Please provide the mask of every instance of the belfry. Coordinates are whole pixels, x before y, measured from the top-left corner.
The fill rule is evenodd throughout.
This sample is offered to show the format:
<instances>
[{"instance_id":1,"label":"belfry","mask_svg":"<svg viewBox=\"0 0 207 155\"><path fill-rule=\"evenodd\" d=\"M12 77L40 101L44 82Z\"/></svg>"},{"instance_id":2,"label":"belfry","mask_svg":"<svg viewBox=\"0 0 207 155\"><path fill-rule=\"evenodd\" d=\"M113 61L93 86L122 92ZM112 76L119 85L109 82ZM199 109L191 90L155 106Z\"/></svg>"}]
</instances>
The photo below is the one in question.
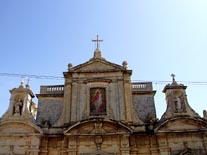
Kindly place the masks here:
<instances>
[{"instance_id":1,"label":"belfry","mask_svg":"<svg viewBox=\"0 0 207 155\"><path fill-rule=\"evenodd\" d=\"M177 83L173 74L173 78L172 83L165 86L163 92L166 96L166 111L160 119L156 118L156 113L154 97L157 91L153 90L152 82L132 82L131 78L132 70L128 69L128 64L125 60L121 65L107 61L102 55L99 45L100 40L97 35L97 39L92 41L96 43L96 48L91 59L76 66L69 63L68 68L63 74L64 78L64 83L59 85L44 85L40 86L40 91L35 97L28 83L26 87L22 81L18 88L14 88L10 90L11 96L8 106L8 110L2 116L0 122L0 155L105 155L207 155L207 116L201 117L190 107L185 90L187 87L182 84ZM37 106L31 99L38 97Z\"/></svg>"}]
</instances>

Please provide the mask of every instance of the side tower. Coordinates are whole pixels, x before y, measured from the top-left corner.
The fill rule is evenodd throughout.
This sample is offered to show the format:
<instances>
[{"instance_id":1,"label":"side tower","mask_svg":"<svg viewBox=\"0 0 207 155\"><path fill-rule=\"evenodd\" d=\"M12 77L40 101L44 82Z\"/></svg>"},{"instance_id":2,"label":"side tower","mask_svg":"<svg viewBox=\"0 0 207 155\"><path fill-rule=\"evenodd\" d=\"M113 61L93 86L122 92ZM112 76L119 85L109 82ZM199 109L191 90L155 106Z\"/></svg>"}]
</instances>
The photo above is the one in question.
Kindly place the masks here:
<instances>
[{"instance_id":1,"label":"side tower","mask_svg":"<svg viewBox=\"0 0 207 155\"><path fill-rule=\"evenodd\" d=\"M42 131L36 124L35 120L36 108L35 104L32 100L33 96L34 97L33 93L30 88L29 84L26 85L26 88L23 84L23 82L22 81L20 85L18 88L14 88L10 91L11 95L9 107L8 109L2 117L0 121L0 154L4 155L9 154L29 154L38 155L40 151L40 147L41 141Z\"/></svg>"},{"instance_id":2,"label":"side tower","mask_svg":"<svg viewBox=\"0 0 207 155\"><path fill-rule=\"evenodd\" d=\"M192 109L188 103L187 98L187 96L185 90L187 87L182 84L178 84L175 80L175 75L172 74L172 83L165 86L163 92L165 93L166 97L167 109L165 113L162 117L161 119L165 119L176 116L186 116L195 117L199 117L197 113Z\"/></svg>"},{"instance_id":3,"label":"side tower","mask_svg":"<svg viewBox=\"0 0 207 155\"><path fill-rule=\"evenodd\" d=\"M30 89L30 87L28 83L25 88L22 81L20 85L18 88L14 88L11 90L10 91L11 95L10 102L8 109L2 117L2 120L13 119L19 119L32 120L35 118L36 114L36 106L34 102L33 103L32 98L34 98L34 94L33 93Z\"/></svg>"},{"instance_id":4,"label":"side tower","mask_svg":"<svg viewBox=\"0 0 207 155\"><path fill-rule=\"evenodd\" d=\"M206 137L207 125L207 121L202 118L192 109L188 103L186 94L185 90L187 87L182 84L178 84L175 79L172 73L172 83L165 86L163 92L165 93L166 97L167 108L166 111L161 118L156 126L154 131L157 136L158 150L164 154L180 155L183 154L196 154L202 155L206 154L206 150L207 146L205 142L206 141Z\"/></svg>"}]
</instances>

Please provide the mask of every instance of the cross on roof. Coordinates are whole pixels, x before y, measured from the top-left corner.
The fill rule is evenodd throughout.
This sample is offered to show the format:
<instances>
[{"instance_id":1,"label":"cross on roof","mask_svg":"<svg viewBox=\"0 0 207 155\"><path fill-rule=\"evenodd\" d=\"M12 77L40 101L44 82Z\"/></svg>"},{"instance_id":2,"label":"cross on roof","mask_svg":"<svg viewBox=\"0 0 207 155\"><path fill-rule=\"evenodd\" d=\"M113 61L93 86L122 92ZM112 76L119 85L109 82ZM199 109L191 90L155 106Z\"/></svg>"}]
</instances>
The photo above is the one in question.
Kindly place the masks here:
<instances>
[{"instance_id":1,"label":"cross on roof","mask_svg":"<svg viewBox=\"0 0 207 155\"><path fill-rule=\"evenodd\" d=\"M103 42L103 40L99 40L99 36L97 34L96 40L92 40L92 42L96 42L96 48L99 48L99 42Z\"/></svg>"},{"instance_id":2,"label":"cross on roof","mask_svg":"<svg viewBox=\"0 0 207 155\"><path fill-rule=\"evenodd\" d=\"M173 82L174 80L175 82L175 74L171 74Z\"/></svg>"}]
</instances>

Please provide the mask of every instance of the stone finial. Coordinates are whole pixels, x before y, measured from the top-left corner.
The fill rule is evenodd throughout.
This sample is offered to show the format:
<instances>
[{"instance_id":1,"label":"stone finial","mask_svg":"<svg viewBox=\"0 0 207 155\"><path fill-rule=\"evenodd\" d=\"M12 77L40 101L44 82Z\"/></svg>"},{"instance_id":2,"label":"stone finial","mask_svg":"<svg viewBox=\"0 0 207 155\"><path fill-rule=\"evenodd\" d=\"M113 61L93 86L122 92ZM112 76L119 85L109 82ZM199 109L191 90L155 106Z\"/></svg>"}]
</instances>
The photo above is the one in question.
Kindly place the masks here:
<instances>
[{"instance_id":1,"label":"stone finial","mask_svg":"<svg viewBox=\"0 0 207 155\"><path fill-rule=\"evenodd\" d=\"M24 88L24 80L22 79L20 83L19 88Z\"/></svg>"},{"instance_id":2,"label":"stone finial","mask_svg":"<svg viewBox=\"0 0 207 155\"><path fill-rule=\"evenodd\" d=\"M207 110L203 110L203 118L206 119L207 119Z\"/></svg>"},{"instance_id":3,"label":"stone finial","mask_svg":"<svg viewBox=\"0 0 207 155\"><path fill-rule=\"evenodd\" d=\"M171 75L172 79L172 83L173 85L177 85L177 83L175 79L175 74L172 73Z\"/></svg>"},{"instance_id":4,"label":"stone finial","mask_svg":"<svg viewBox=\"0 0 207 155\"><path fill-rule=\"evenodd\" d=\"M26 89L30 89L30 82L29 84L30 80L29 77L26 85Z\"/></svg>"},{"instance_id":5,"label":"stone finial","mask_svg":"<svg viewBox=\"0 0 207 155\"><path fill-rule=\"evenodd\" d=\"M94 58L102 58L101 55L101 50L100 52L99 48L96 48L95 52L94 50Z\"/></svg>"},{"instance_id":6,"label":"stone finial","mask_svg":"<svg viewBox=\"0 0 207 155\"><path fill-rule=\"evenodd\" d=\"M73 66L70 62L68 65L68 71L72 70Z\"/></svg>"},{"instance_id":7,"label":"stone finial","mask_svg":"<svg viewBox=\"0 0 207 155\"><path fill-rule=\"evenodd\" d=\"M127 61L123 61L123 63L122 64L124 69L127 69L128 67L128 62Z\"/></svg>"}]
</instances>

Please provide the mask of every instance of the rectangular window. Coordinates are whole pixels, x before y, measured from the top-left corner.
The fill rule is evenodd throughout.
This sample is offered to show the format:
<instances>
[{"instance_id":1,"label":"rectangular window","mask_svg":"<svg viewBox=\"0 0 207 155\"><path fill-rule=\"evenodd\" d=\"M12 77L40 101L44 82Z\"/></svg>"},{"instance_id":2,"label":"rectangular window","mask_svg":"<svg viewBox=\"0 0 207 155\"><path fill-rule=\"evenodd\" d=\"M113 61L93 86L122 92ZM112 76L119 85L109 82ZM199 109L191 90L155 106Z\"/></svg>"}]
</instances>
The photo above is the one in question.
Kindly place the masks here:
<instances>
[{"instance_id":1,"label":"rectangular window","mask_svg":"<svg viewBox=\"0 0 207 155\"><path fill-rule=\"evenodd\" d=\"M95 88L91 88L90 91L90 115L106 115L106 92L105 88L97 87Z\"/></svg>"}]
</instances>

